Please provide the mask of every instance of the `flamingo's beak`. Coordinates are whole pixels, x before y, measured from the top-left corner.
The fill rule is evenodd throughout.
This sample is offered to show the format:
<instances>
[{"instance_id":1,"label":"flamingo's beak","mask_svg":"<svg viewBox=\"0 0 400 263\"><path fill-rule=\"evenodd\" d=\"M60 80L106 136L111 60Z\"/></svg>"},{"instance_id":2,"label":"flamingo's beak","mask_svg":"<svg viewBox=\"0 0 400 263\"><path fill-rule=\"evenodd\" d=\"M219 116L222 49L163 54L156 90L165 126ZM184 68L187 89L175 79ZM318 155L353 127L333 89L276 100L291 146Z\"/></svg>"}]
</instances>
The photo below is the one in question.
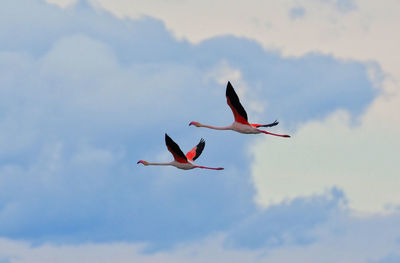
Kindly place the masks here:
<instances>
[{"instance_id":1,"label":"flamingo's beak","mask_svg":"<svg viewBox=\"0 0 400 263\"><path fill-rule=\"evenodd\" d=\"M146 166L150 164L146 161L141 160L136 163L138 164L140 163Z\"/></svg>"},{"instance_id":2,"label":"flamingo's beak","mask_svg":"<svg viewBox=\"0 0 400 263\"><path fill-rule=\"evenodd\" d=\"M193 125L197 127L200 127L200 123L193 121L189 123L189 126Z\"/></svg>"}]
</instances>

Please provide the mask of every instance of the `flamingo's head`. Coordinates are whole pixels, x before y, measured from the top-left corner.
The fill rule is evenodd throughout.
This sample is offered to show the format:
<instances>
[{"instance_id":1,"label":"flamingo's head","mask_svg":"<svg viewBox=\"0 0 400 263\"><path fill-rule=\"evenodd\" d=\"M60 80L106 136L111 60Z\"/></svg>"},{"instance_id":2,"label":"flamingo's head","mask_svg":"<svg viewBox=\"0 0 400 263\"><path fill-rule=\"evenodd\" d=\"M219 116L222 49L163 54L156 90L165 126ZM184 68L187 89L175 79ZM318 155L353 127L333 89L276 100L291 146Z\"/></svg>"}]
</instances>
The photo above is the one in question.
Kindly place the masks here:
<instances>
[{"instance_id":1,"label":"flamingo's head","mask_svg":"<svg viewBox=\"0 0 400 263\"><path fill-rule=\"evenodd\" d=\"M146 161L140 160L137 162L137 164L141 163L146 166L150 164Z\"/></svg>"},{"instance_id":2,"label":"flamingo's head","mask_svg":"<svg viewBox=\"0 0 400 263\"><path fill-rule=\"evenodd\" d=\"M193 121L189 123L189 126L193 125L197 127L200 127L200 123L199 122L195 122Z\"/></svg>"}]
</instances>

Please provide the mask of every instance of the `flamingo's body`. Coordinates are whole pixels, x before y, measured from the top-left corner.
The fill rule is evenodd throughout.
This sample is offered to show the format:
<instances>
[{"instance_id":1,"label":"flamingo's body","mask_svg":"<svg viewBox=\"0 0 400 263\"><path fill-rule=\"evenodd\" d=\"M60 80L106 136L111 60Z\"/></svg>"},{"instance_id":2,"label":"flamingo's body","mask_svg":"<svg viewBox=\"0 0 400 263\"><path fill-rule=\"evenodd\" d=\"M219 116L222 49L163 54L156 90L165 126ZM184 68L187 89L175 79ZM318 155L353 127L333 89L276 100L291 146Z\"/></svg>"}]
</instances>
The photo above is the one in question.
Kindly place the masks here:
<instances>
[{"instance_id":1,"label":"flamingo's body","mask_svg":"<svg viewBox=\"0 0 400 263\"><path fill-rule=\"evenodd\" d=\"M201 154L205 146L205 142L202 138L196 147L189 151L185 156L177 144L165 133L165 140L168 151L170 151L174 158L174 161L169 162L165 163L152 163L145 161L141 160L136 163L141 163L146 166L149 165L158 165L173 166L180 169L187 170L197 168L217 170L222 170L225 168L216 168L201 166L194 164L194 160L196 160Z\"/></svg>"},{"instance_id":2,"label":"flamingo's body","mask_svg":"<svg viewBox=\"0 0 400 263\"><path fill-rule=\"evenodd\" d=\"M258 124L250 124L248 121L247 114L230 82L228 81L226 92L227 103L231 109L233 113L235 121L231 125L223 127L216 127L202 124L198 122L191 122L188 126L193 125L197 127L203 127L218 130L232 130L240 133L249 134L258 134L263 133L276 136L285 137L291 137L288 135L283 135L272 133L258 129L260 127L270 127L275 126L280 122L275 121L272 123L264 125Z\"/></svg>"}]
</instances>

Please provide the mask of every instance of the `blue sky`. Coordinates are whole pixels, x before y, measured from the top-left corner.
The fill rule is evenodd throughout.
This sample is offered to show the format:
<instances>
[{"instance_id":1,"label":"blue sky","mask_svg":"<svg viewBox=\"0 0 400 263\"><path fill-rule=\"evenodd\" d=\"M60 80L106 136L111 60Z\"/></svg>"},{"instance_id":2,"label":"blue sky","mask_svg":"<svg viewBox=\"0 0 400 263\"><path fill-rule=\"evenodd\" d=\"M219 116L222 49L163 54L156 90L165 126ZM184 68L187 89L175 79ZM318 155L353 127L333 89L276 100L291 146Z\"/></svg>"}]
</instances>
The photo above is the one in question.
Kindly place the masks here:
<instances>
[{"instance_id":1,"label":"blue sky","mask_svg":"<svg viewBox=\"0 0 400 263\"><path fill-rule=\"evenodd\" d=\"M392 230L398 227L398 196L391 187L399 181L395 175L396 152L383 164L378 157L371 165L382 168L386 175L376 180L374 169L364 185L378 185L372 190L378 202L371 204L366 197L368 191L353 186L360 181L359 166L370 159L336 156L335 151L358 155L357 149L369 139L358 135L353 144L346 144L342 134L371 134L370 125L391 102L380 106L382 96L397 98L387 83L389 73L396 77L379 58L366 60L313 49L303 54L287 55L284 47L267 48L259 39L233 32L222 32L197 41L196 36L180 37L179 28L170 27L169 20L139 5L145 15L138 17L120 13L102 1L79 1L63 7L40 0L5 0L0 11L0 138L0 236L4 249L0 249L0 262L22 262L35 252L40 263L53 253L66 260L64 249L74 249L95 261L94 255L100 250L109 251L129 249L135 252L133 256L121 256L121 263L136 259L173 261L189 259L180 257L188 251L213 251L214 257L230 263L233 253L245 258L262 257L263 262L290 260L283 254L298 256L299 250L336 251L344 248L328 247L331 241L350 240L345 255L357 262L389 262L398 257L400 233ZM190 120L219 125L231 124L233 118L225 99L225 85L229 79L236 88L253 122L271 122L276 119L282 123L271 131L286 131L294 136L288 141L273 137L252 136L187 127ZM207 145L198 164L226 167L223 172L198 170L182 171L169 167L143 167L136 164L137 160L166 161L172 158L163 143L166 132L187 152L203 137ZM357 5L349 1L317 1L316 5L327 5L342 16L356 12ZM361 150L382 153L393 151L395 131L370 144L384 146ZM294 20L306 20L310 12L307 6L290 6L305 11ZM377 239L376 243L366 244L357 240L359 236ZM359 255L359 247L370 250L369 254ZM335 173L350 174L345 182ZM204 254L200 253L190 260L204 260ZM311 183L304 176L318 176ZM220 250L209 249L216 243ZM333 144L324 145L323 138ZM390 127L390 120L381 126Z\"/></svg>"}]
</instances>

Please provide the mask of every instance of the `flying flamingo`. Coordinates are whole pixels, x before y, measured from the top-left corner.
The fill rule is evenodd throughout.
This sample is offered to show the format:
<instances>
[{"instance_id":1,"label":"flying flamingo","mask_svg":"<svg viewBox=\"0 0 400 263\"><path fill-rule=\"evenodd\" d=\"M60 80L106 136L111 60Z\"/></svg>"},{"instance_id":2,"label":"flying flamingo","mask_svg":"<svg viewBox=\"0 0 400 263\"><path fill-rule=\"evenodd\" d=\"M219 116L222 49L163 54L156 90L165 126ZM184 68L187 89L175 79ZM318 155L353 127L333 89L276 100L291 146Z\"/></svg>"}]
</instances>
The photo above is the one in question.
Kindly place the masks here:
<instances>
[{"instance_id":1,"label":"flying flamingo","mask_svg":"<svg viewBox=\"0 0 400 263\"><path fill-rule=\"evenodd\" d=\"M272 133L258 129L258 128L263 127L271 127L275 126L279 123L276 119L273 123L263 125L259 124L250 124L248 121L247 114L230 82L228 81L226 92L227 103L231 109L233 113L235 121L231 125L223 127L216 127L202 124L198 122L190 122L189 126L193 125L197 127L204 127L217 130L232 130L240 133L249 134L256 134L263 133L276 136L285 137L291 137L288 135L283 135Z\"/></svg>"},{"instance_id":2,"label":"flying flamingo","mask_svg":"<svg viewBox=\"0 0 400 263\"><path fill-rule=\"evenodd\" d=\"M200 156L205 146L205 142L202 138L199 143L190 151L185 155L183 153L178 145L165 133L165 140L168 151L173 155L174 161L169 162L165 163L152 163L145 161L141 160L137 162L137 164L141 163L146 166L151 165L167 165L174 166L180 169L187 170L197 168L217 170L222 170L225 168L214 168L196 165L192 162Z\"/></svg>"}]
</instances>

